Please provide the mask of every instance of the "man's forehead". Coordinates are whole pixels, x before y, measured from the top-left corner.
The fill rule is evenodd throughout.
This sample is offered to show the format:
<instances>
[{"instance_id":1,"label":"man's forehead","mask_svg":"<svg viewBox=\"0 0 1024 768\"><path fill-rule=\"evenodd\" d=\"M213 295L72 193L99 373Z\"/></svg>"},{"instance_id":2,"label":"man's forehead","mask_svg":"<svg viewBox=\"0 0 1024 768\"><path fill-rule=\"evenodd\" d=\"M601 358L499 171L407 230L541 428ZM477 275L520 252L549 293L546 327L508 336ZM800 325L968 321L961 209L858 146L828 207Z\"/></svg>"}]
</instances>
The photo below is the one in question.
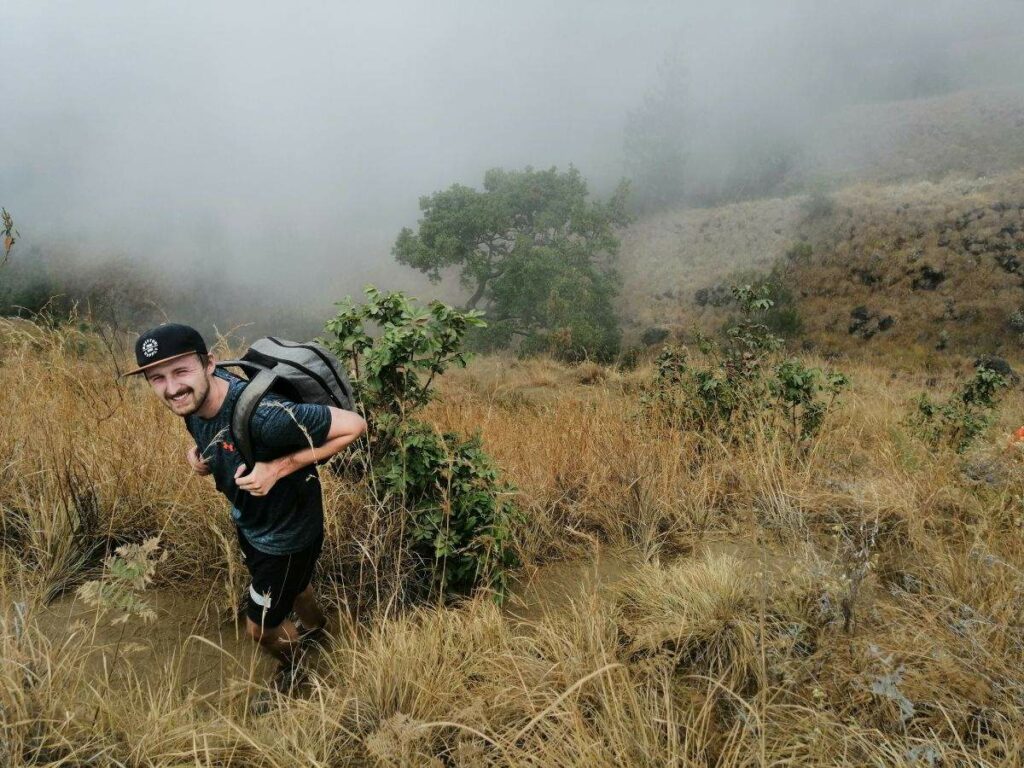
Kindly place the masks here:
<instances>
[{"instance_id":1,"label":"man's forehead","mask_svg":"<svg viewBox=\"0 0 1024 768\"><path fill-rule=\"evenodd\" d=\"M158 375L166 373L173 370L182 369L192 369L200 367L200 361L197 353L192 353L181 357L169 360L153 366L147 369L143 372L147 379L154 375Z\"/></svg>"}]
</instances>

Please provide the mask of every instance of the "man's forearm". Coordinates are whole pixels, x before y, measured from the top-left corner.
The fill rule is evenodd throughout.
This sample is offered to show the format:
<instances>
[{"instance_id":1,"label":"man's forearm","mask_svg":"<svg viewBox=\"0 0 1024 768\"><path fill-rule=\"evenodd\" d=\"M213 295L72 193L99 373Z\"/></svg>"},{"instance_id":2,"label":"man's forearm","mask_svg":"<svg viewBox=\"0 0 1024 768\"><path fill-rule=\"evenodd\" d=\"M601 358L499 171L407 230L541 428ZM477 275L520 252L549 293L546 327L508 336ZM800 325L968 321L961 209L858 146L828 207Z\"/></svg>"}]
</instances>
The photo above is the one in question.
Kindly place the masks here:
<instances>
[{"instance_id":1,"label":"man's forearm","mask_svg":"<svg viewBox=\"0 0 1024 768\"><path fill-rule=\"evenodd\" d=\"M342 450L357 439L360 434L345 434L329 439L321 447L309 447L269 462L274 466L278 477L282 478L316 462L321 461L334 455Z\"/></svg>"}]
</instances>

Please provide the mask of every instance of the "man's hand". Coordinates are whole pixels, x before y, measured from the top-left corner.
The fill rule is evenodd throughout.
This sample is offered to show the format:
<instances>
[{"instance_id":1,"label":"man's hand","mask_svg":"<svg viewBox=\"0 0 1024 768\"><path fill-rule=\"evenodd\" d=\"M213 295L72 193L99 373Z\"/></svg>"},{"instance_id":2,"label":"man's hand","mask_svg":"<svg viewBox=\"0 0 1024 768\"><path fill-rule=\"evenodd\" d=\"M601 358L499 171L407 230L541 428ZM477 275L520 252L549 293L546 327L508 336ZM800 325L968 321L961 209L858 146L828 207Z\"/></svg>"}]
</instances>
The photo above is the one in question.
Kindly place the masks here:
<instances>
[{"instance_id":1,"label":"man's hand","mask_svg":"<svg viewBox=\"0 0 1024 768\"><path fill-rule=\"evenodd\" d=\"M200 456L197 446L192 446L187 453L187 460L191 468L194 473L202 476L209 475L212 471L207 461Z\"/></svg>"},{"instance_id":2,"label":"man's hand","mask_svg":"<svg viewBox=\"0 0 1024 768\"><path fill-rule=\"evenodd\" d=\"M248 470L244 464L239 467L234 476L238 488L248 492L254 496L266 496L280 478L279 462L256 462L253 471L243 477L240 477Z\"/></svg>"}]
</instances>

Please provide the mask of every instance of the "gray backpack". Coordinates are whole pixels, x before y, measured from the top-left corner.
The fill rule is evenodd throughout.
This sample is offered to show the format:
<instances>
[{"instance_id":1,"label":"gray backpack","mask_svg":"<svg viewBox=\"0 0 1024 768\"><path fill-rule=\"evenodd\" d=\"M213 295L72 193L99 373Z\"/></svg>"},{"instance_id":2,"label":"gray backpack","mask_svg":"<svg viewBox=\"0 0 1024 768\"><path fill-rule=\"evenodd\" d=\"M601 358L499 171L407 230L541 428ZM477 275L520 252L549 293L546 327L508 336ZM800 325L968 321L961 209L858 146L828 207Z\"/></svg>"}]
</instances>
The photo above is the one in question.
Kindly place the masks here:
<instances>
[{"instance_id":1,"label":"gray backpack","mask_svg":"<svg viewBox=\"0 0 1024 768\"><path fill-rule=\"evenodd\" d=\"M346 410L355 410L355 401L352 387L346 375L344 366L335 355L323 346L314 342L299 343L268 336L255 341L240 359L217 363L218 367L238 367L244 371L248 381L235 403L231 421L231 429L236 447L250 471L255 462L251 431L251 420L259 404L268 393L274 393L292 402L329 405Z\"/></svg>"}]
</instances>

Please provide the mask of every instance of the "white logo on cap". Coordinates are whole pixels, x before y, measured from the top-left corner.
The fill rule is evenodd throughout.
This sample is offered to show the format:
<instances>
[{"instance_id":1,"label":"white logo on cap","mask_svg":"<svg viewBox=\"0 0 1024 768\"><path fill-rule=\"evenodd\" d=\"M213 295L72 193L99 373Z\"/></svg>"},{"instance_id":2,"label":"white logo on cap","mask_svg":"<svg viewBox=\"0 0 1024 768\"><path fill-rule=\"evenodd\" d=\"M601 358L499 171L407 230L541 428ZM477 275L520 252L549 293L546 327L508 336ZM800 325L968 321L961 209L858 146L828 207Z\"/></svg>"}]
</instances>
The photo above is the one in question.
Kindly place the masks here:
<instances>
[{"instance_id":1,"label":"white logo on cap","mask_svg":"<svg viewBox=\"0 0 1024 768\"><path fill-rule=\"evenodd\" d=\"M144 341L142 345L142 351L145 357L149 358L154 356L158 349L158 345L156 339L149 338Z\"/></svg>"}]
</instances>

